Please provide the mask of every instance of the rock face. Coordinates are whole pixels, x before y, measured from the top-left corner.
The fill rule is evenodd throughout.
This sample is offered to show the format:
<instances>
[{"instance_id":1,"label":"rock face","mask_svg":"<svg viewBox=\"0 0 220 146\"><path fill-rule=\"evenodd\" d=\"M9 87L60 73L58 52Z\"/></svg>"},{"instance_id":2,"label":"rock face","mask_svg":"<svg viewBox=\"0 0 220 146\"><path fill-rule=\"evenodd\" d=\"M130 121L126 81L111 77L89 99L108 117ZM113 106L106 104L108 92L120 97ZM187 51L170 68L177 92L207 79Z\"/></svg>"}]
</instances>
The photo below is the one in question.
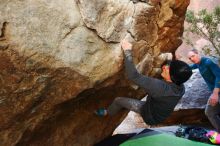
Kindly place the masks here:
<instances>
[{"instance_id":1,"label":"rock face","mask_svg":"<svg viewBox=\"0 0 220 146\"><path fill-rule=\"evenodd\" d=\"M189 0L182 1L178 0L164 0L157 2L121 0L122 1L110 0L56 0L56 2L51 0L33 0L11 1L0 1L0 115L0 145L8 146L19 145L59 145L89 146L93 144L111 133L122 120L125 115L124 111L113 117L99 118L93 115L93 111L100 106L108 106L116 96L127 96L140 98L144 95L141 90L132 88L126 79L123 71L123 55L119 43L121 39L126 38L133 42L133 49L134 61L141 73L148 75L155 75L163 58L161 54L169 52L173 53L181 43L180 36L182 36L184 16Z\"/></svg>"},{"instance_id":2,"label":"rock face","mask_svg":"<svg viewBox=\"0 0 220 146\"><path fill-rule=\"evenodd\" d=\"M186 90L184 95L175 109L177 110L181 109L198 108L205 108L205 106L209 97L211 94L211 92L208 87L204 80L199 72L199 70L194 70L193 74L189 80L185 83L185 86Z\"/></svg>"}]
</instances>

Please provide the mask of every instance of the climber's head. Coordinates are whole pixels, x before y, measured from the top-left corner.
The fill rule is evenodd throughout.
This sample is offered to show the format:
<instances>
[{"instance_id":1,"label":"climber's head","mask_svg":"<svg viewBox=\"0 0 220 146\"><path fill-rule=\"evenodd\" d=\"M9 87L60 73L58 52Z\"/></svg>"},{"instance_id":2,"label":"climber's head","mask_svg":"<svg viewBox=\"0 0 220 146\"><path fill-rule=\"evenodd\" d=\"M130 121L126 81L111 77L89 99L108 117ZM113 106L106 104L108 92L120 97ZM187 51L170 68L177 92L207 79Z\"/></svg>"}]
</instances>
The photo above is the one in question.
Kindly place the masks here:
<instances>
[{"instance_id":1,"label":"climber's head","mask_svg":"<svg viewBox=\"0 0 220 146\"><path fill-rule=\"evenodd\" d=\"M165 61L162 65L162 71L161 75L166 81L170 81L176 83L174 84L180 85L187 81L191 76L192 75L192 71L188 64L185 63L185 62L178 60L172 60L174 61L167 60L169 61Z\"/></svg>"}]
</instances>

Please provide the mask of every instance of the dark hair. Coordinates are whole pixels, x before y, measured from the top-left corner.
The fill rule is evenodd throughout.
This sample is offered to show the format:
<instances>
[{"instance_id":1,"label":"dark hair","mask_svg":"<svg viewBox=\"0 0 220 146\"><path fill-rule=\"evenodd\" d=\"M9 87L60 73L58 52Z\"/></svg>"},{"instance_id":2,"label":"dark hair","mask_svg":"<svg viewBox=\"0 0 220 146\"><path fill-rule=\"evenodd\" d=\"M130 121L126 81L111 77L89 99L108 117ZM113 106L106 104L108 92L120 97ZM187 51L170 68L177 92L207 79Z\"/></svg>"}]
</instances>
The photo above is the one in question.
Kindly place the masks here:
<instances>
[{"instance_id":1,"label":"dark hair","mask_svg":"<svg viewBox=\"0 0 220 146\"><path fill-rule=\"evenodd\" d=\"M171 79L175 84L180 85L187 81L191 76L192 75L192 71L188 64L182 61L178 60L173 60L172 62L171 60L170 67L170 75Z\"/></svg>"}]
</instances>

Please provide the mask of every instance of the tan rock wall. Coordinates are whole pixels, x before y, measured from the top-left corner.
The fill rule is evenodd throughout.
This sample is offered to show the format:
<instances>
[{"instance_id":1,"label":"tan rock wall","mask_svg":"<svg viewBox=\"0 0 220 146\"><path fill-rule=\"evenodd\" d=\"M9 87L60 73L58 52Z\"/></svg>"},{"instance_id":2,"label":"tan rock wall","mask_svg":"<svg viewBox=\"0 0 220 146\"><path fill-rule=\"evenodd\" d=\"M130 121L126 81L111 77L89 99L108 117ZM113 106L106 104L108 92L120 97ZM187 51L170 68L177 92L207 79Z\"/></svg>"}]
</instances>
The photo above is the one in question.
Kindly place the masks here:
<instances>
[{"instance_id":1,"label":"tan rock wall","mask_svg":"<svg viewBox=\"0 0 220 146\"><path fill-rule=\"evenodd\" d=\"M114 117L109 117L102 119L94 116L93 111L99 107L109 105L116 96L127 96L141 98L144 94L140 89L136 90L131 87L124 74L123 65L123 56L119 43L121 39L126 38L133 42L134 47L133 51L134 57L134 61L137 65L138 69L144 74L155 75L161 62L165 57L161 57L161 53L172 52L176 49L181 42L179 38L182 34L182 29L185 11L189 1L185 1L163 0L154 6L144 1L140 2L135 2L127 0L118 1L116 0L102 0L98 2L94 0L57 0L56 2L51 0L33 0L11 1L0 1L0 115L0 145L8 146L17 145L79 145L88 146L110 134L123 118L125 113L123 112Z\"/></svg>"}]
</instances>

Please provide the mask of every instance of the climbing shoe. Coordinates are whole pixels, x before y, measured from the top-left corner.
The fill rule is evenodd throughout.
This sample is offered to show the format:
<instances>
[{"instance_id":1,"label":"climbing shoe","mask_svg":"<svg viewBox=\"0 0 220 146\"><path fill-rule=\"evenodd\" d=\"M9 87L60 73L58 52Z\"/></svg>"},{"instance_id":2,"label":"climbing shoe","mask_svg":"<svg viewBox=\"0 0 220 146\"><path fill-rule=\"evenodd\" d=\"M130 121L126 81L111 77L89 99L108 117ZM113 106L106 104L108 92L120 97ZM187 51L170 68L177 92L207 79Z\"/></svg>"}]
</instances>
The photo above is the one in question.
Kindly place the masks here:
<instances>
[{"instance_id":1,"label":"climbing shoe","mask_svg":"<svg viewBox=\"0 0 220 146\"><path fill-rule=\"evenodd\" d=\"M103 108L98 108L100 109L97 109L94 113L99 116L102 117L107 115L107 110Z\"/></svg>"}]
</instances>

